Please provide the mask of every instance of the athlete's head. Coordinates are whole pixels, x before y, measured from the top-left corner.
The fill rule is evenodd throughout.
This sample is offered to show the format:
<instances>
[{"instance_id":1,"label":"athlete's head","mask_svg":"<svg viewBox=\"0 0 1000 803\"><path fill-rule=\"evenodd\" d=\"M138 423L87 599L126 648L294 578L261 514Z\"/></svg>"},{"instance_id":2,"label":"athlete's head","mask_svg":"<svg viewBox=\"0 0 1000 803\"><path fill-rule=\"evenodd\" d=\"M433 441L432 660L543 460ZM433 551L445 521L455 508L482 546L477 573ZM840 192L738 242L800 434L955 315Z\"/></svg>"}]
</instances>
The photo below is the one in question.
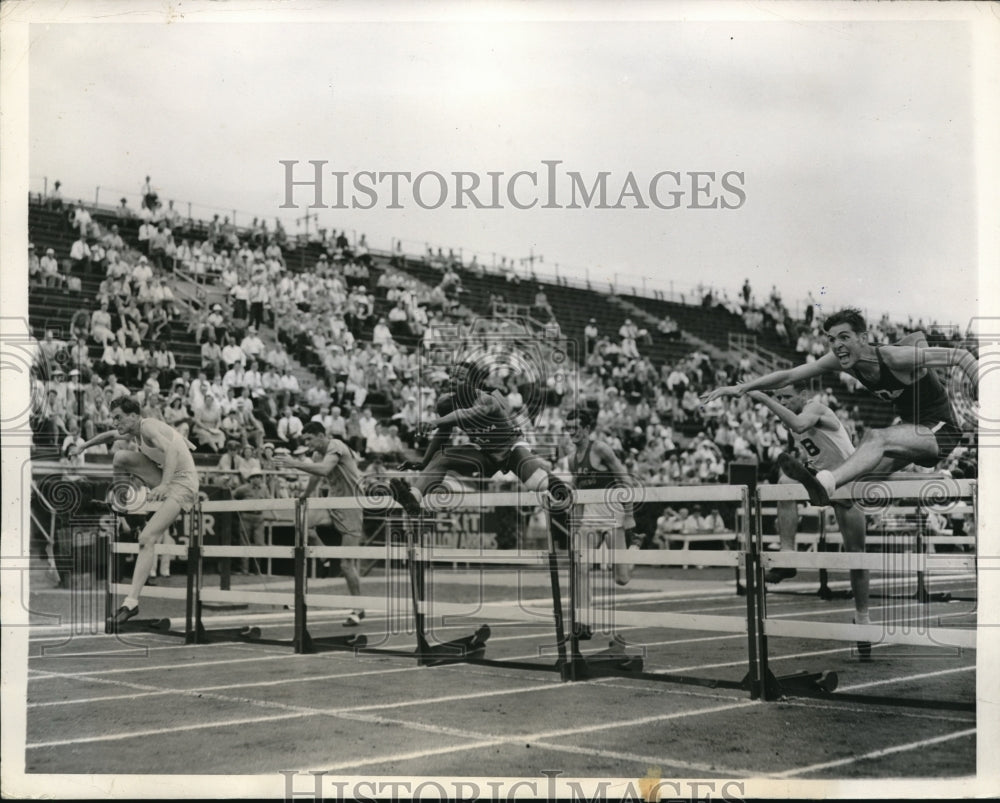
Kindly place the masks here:
<instances>
[{"instance_id":1,"label":"athlete's head","mask_svg":"<svg viewBox=\"0 0 1000 803\"><path fill-rule=\"evenodd\" d=\"M569 432L573 441L577 443L585 441L593 431L596 424L596 412L590 408L586 407L577 407L569 412L566 419L569 427Z\"/></svg>"},{"instance_id":2,"label":"athlete's head","mask_svg":"<svg viewBox=\"0 0 1000 803\"><path fill-rule=\"evenodd\" d=\"M475 402L477 392L484 387L488 372L480 363L471 359L466 359L456 366L453 373L453 384L459 407L466 407Z\"/></svg>"},{"instance_id":3,"label":"athlete's head","mask_svg":"<svg viewBox=\"0 0 1000 803\"><path fill-rule=\"evenodd\" d=\"M824 330L828 332L835 326L847 323L854 332L859 334L867 331L867 326L863 315L859 309L849 307L838 311L832 314L825 319L823 326Z\"/></svg>"},{"instance_id":4,"label":"athlete's head","mask_svg":"<svg viewBox=\"0 0 1000 803\"><path fill-rule=\"evenodd\" d=\"M868 334L865 320L861 312L855 308L846 308L831 315L825 320L823 327L827 334L829 345L832 352L839 360L842 368L850 368L854 366L864 353L868 343Z\"/></svg>"},{"instance_id":5,"label":"athlete's head","mask_svg":"<svg viewBox=\"0 0 1000 803\"><path fill-rule=\"evenodd\" d=\"M326 445L328 438L324 425L318 421L310 421L303 427L302 434L303 442L306 447L314 451L319 449Z\"/></svg>"},{"instance_id":6,"label":"athlete's head","mask_svg":"<svg viewBox=\"0 0 1000 803\"><path fill-rule=\"evenodd\" d=\"M772 398L795 414L799 414L805 406L806 400L802 388L792 385L788 385L783 387L775 389L772 393Z\"/></svg>"},{"instance_id":7,"label":"athlete's head","mask_svg":"<svg viewBox=\"0 0 1000 803\"><path fill-rule=\"evenodd\" d=\"M120 396L113 400L109 405L112 423L121 435L134 435L138 433L140 422L141 407L135 400L127 396Z\"/></svg>"}]
</instances>

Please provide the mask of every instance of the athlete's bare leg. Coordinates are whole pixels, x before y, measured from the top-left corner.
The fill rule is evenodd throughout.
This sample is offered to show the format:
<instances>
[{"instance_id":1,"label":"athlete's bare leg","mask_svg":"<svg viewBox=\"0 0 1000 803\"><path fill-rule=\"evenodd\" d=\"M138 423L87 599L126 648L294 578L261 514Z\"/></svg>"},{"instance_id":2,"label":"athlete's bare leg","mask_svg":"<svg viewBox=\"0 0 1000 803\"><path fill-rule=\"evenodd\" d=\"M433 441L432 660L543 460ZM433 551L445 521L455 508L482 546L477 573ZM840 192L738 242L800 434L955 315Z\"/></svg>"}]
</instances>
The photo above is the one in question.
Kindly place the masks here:
<instances>
[{"instance_id":1,"label":"athlete's bare leg","mask_svg":"<svg viewBox=\"0 0 1000 803\"><path fill-rule=\"evenodd\" d=\"M885 471L887 457L896 462L898 468L915 461L938 457L938 446L935 438L928 428L907 424L900 424L883 429L870 430L859 447L839 466L830 472L822 471L817 474L817 478L829 492L855 479L879 470Z\"/></svg>"}]
</instances>

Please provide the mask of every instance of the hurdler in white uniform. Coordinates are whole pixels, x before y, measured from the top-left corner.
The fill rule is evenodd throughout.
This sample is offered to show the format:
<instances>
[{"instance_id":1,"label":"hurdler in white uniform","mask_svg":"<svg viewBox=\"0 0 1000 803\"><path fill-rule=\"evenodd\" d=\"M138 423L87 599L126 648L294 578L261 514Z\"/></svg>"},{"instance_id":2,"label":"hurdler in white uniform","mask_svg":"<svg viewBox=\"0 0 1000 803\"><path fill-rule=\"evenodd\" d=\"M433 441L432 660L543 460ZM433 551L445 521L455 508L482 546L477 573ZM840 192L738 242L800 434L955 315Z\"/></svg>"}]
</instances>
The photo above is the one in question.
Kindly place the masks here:
<instances>
[{"instance_id":1,"label":"hurdler in white uniform","mask_svg":"<svg viewBox=\"0 0 1000 803\"><path fill-rule=\"evenodd\" d=\"M840 420L830 408L816 401L806 401L803 394L790 386L773 391L773 397L758 391L751 391L746 394L772 411L787 429L810 466L817 470L831 470L845 461L855 451L850 437ZM865 553L866 522L863 514L853 503L848 505L841 502L833 505L846 551ZM869 589L869 571L852 568L850 575L856 610L855 621L859 624L871 623L868 607ZM794 541L799 519L797 502L778 502L778 527L783 550L794 550ZM782 481L801 482L795 464L782 455L777 462L783 473ZM795 576L796 570L792 568L773 567L765 576L766 582L773 583ZM859 653L864 660L870 656L870 644L859 642Z\"/></svg>"}]
</instances>

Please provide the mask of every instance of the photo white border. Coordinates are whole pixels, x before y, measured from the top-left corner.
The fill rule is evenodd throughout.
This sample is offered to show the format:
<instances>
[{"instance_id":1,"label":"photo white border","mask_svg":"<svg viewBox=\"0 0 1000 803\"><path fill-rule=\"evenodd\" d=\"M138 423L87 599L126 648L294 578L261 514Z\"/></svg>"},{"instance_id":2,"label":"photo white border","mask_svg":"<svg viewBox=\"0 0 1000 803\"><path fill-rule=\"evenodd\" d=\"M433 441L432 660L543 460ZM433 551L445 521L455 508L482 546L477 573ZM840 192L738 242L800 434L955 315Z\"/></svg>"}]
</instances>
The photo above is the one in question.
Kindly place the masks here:
<instances>
[{"instance_id":1,"label":"photo white border","mask_svg":"<svg viewBox=\"0 0 1000 803\"><path fill-rule=\"evenodd\" d=\"M741 3L647 2L599 3L368 3L318 4L291 2L264 6L253 2L150 2L10 0L0 5L0 226L0 314L5 318L27 317L26 241L29 153L27 133L29 23L120 22L159 24L238 23L286 20L304 22L468 20L486 23L501 20L613 21L684 20L718 21L823 20L953 20L974 23L974 99L978 216L979 316L1000 316L1000 130L997 100L1000 96L1000 11L995 3L866 3L816 2ZM2 582L2 790L6 797L96 798L283 797L284 779L280 776L73 776L24 774L25 708L27 636L21 599L27 597L26 572L0 571ZM945 798L982 796L1000 792L1000 672L1000 638L982 639L978 654L978 776L967 779L800 781L746 779L743 797L890 797ZM27 448L3 447L2 570L18 565L21 534L27 527L26 507L12 490L20 487ZM998 496L981 493L981 555L1000 556ZM27 377L4 369L0 419L7 420L27 399ZM1000 623L1000 572L982 571L979 616ZM997 478L997 449L981 449L981 478ZM982 409L1000 410L994 380L983 386Z\"/></svg>"}]
</instances>

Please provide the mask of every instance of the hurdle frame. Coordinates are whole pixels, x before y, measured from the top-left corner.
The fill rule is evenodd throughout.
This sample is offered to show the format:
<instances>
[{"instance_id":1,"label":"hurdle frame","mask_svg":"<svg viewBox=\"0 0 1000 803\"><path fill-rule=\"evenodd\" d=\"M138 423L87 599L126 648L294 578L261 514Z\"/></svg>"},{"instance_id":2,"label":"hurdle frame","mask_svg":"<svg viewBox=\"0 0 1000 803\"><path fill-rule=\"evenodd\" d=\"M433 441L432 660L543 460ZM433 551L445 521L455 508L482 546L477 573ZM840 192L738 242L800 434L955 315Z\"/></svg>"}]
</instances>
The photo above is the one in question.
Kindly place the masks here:
<instances>
[{"instance_id":1,"label":"hurdle frame","mask_svg":"<svg viewBox=\"0 0 1000 803\"><path fill-rule=\"evenodd\" d=\"M805 672L777 677L769 670L768 635L845 640L841 633L845 627L855 631L856 636L848 640L873 642L886 635L885 624L860 625L810 621L793 623L770 619L766 615L766 591L762 581L764 569L770 566L816 568L885 570L885 555L915 555L919 566L926 567L926 539L916 538L914 542L915 550L907 553L837 553L771 552L763 556L759 567L760 577L758 615L759 655L762 678L762 696L765 701L779 700L789 695L811 696L834 692L838 681L835 672ZM978 497L978 480L955 480L932 477L926 480L875 481L874 486L891 494L891 500L919 498L921 506L933 505L922 497L929 487L941 489L935 498L956 499L970 497L975 511ZM976 650L975 630L971 631L972 639L960 634L969 632L960 628L943 628L938 631L941 641L934 643L927 639L891 634L888 643L916 646L952 647ZM806 490L798 484L759 485L754 494L759 526L763 504L779 501L803 501L809 499ZM975 706L931 701L911 702L879 697L869 702L973 710ZM967 568L971 567L978 574L978 550L971 556L935 560L940 568ZM863 493L868 482L857 481L838 490L830 499L856 501L856 492ZM924 569L918 568L918 588L916 594L905 597L922 603L950 600L950 596L936 599L924 591ZM866 701L865 695L850 695L851 701ZM953 484L954 493L948 493L948 483Z\"/></svg>"},{"instance_id":2,"label":"hurdle frame","mask_svg":"<svg viewBox=\"0 0 1000 803\"><path fill-rule=\"evenodd\" d=\"M184 638L185 643L195 643L192 626L194 570L197 564L192 558L197 552L194 535L197 505L190 511L182 511L180 518L188 535L188 547L169 546L161 544L154 545L154 560L164 554L186 558L185 622L184 631L175 631L169 618L147 619L133 619L119 625L112 624L116 611L115 602L117 593L123 590L118 575L118 555L139 553L139 544L120 541L117 537L120 533L122 521L126 516L146 516L157 509L158 503L151 503L129 514L114 513L114 537L108 538L105 547L107 565L104 584L105 600L104 610L105 614L104 634L118 634L150 632ZM162 589L159 593L149 591L148 586L142 590L146 597L174 598L180 596Z\"/></svg>"}]
</instances>

